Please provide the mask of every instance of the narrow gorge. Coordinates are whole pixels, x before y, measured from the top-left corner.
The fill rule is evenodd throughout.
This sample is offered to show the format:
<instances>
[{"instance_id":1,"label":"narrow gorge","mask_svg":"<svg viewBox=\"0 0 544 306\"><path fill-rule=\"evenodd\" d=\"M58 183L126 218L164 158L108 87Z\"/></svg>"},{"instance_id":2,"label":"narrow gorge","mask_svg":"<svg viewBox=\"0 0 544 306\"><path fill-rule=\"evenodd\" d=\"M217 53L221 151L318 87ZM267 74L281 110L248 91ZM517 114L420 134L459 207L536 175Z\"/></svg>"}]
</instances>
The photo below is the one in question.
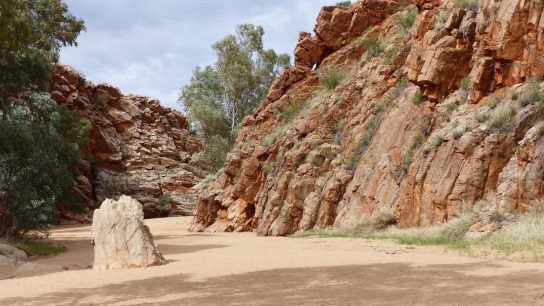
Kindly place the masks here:
<instances>
[{"instance_id":1,"label":"narrow gorge","mask_svg":"<svg viewBox=\"0 0 544 306\"><path fill-rule=\"evenodd\" d=\"M116 88L107 84L96 85L72 68L64 65L57 65L50 86L51 97L59 104L66 106L80 116L89 120L92 126L89 137L89 146L83 151L79 169L81 174L77 179L74 191L81 201L81 211L76 211L60 206L61 216L65 221L88 222L94 208L98 206L107 198L129 195L142 203L146 217L162 217L174 215L193 215L195 196L193 188L207 173L189 163L192 155L201 149L201 140L190 129L186 117L178 111L161 106L158 100L148 97L133 95L124 95Z\"/></svg>"}]
</instances>

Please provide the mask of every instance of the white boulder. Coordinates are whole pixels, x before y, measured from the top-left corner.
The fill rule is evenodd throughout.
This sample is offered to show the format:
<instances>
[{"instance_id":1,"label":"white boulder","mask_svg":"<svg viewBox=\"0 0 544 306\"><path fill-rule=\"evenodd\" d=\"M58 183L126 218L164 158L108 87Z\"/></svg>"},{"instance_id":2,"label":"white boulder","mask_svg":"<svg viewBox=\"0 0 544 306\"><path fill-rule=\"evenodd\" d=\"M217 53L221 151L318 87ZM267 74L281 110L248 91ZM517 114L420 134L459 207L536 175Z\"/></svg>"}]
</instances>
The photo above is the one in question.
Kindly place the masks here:
<instances>
[{"instance_id":1,"label":"white boulder","mask_svg":"<svg viewBox=\"0 0 544 306\"><path fill-rule=\"evenodd\" d=\"M139 202L128 196L121 196L118 201L107 199L103 202L100 208L94 211L91 233L94 247L94 261L93 270L119 269L133 267L146 267L154 265L159 265L164 263L164 259L156 247L149 229L144 223L143 211L142 206Z\"/></svg>"}]
</instances>

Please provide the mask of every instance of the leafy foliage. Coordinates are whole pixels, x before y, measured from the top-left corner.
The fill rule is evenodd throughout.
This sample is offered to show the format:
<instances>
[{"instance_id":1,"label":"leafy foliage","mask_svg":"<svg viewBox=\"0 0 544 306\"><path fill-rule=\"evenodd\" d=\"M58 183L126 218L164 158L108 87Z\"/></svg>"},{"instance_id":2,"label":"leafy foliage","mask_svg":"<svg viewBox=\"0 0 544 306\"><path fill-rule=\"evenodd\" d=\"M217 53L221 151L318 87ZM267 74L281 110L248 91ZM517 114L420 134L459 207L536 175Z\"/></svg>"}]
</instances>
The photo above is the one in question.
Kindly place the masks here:
<instances>
[{"instance_id":1,"label":"leafy foliage","mask_svg":"<svg viewBox=\"0 0 544 306\"><path fill-rule=\"evenodd\" d=\"M289 65L289 56L285 54L278 54L272 49L264 49L262 40L264 33L263 27L249 24L244 24L237 27L236 34L227 36L213 45L217 58L214 66L196 67L190 83L182 88L178 101L185 108L194 128L204 136L205 140L204 151L197 159L201 161L211 160L210 168L217 170L220 166L219 161L225 159L226 153L230 151L242 121L245 116L253 113L258 105L265 99L270 86L279 73L281 68ZM214 155L210 158L204 156L209 154ZM220 151L223 157L218 156Z\"/></svg>"},{"instance_id":2,"label":"leafy foliage","mask_svg":"<svg viewBox=\"0 0 544 306\"><path fill-rule=\"evenodd\" d=\"M57 61L60 48L64 46L76 45L76 39L80 32L85 29L83 21L74 17L69 13L66 5L60 0L35 0L31 1L3 0L0 4L0 72L0 102L3 119L9 118L14 98L20 95L31 87L36 88L43 88L52 73L52 63Z\"/></svg>"},{"instance_id":3,"label":"leafy foliage","mask_svg":"<svg viewBox=\"0 0 544 306\"><path fill-rule=\"evenodd\" d=\"M46 95L32 95L24 106L15 106L9 119L0 120L0 188L4 193L6 211L0 217L0 236L22 233L31 230L46 231L55 220L57 216L56 205L61 199L68 199L72 197L71 193L81 148L87 145L90 123L86 120L79 118L63 106L59 106Z\"/></svg>"},{"instance_id":4,"label":"leafy foliage","mask_svg":"<svg viewBox=\"0 0 544 306\"><path fill-rule=\"evenodd\" d=\"M227 138L224 138L219 135L213 135L206 139L202 150L196 154L192 156L191 163L207 166L215 170L221 168L224 163L228 152L224 150L229 150L231 146Z\"/></svg>"},{"instance_id":5,"label":"leafy foliage","mask_svg":"<svg viewBox=\"0 0 544 306\"><path fill-rule=\"evenodd\" d=\"M337 3L337 6L340 7L350 7L352 3L350 2L352 1L341 1Z\"/></svg>"}]
</instances>

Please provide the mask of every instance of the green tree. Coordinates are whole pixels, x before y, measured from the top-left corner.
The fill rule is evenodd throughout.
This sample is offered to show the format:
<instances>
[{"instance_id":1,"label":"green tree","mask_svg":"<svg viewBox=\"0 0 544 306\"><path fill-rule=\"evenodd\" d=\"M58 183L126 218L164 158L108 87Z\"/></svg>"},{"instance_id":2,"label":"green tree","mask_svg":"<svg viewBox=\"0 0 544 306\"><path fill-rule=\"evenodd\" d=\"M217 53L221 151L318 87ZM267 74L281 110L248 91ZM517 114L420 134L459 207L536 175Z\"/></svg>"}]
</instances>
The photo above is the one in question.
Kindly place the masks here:
<instances>
[{"instance_id":1,"label":"green tree","mask_svg":"<svg viewBox=\"0 0 544 306\"><path fill-rule=\"evenodd\" d=\"M0 189L4 194L4 206L0 215L0 236L8 236L33 230L46 231L55 220L57 216L57 203L63 199L73 199L72 190L80 157L79 153L81 148L87 145L90 123L85 119L80 118L63 106L58 106L46 94L34 94L29 97L24 105L13 106L12 114L8 120L0 120Z\"/></svg>"},{"instance_id":2,"label":"green tree","mask_svg":"<svg viewBox=\"0 0 544 306\"><path fill-rule=\"evenodd\" d=\"M264 49L263 44L264 31L262 27L249 24L237 26L236 34L227 36L213 45L217 58L216 63L212 66L196 67L190 83L182 88L179 101L184 107L196 130L202 133L205 139L204 149L202 153L195 156L196 161L202 161L213 169L218 169L222 164L235 139L242 120L246 116L253 113L258 105L265 99L270 86L279 73L281 68L289 65L290 59L287 54L277 54L273 49Z\"/></svg>"},{"instance_id":3,"label":"green tree","mask_svg":"<svg viewBox=\"0 0 544 306\"><path fill-rule=\"evenodd\" d=\"M29 89L40 89L45 86L53 71L52 64L58 60L59 51L62 46L76 45L76 39L80 32L85 29L83 21L71 15L66 5L60 0L1 0L0 5L0 72L0 105L4 121L9 117L14 99L29 91Z\"/></svg>"},{"instance_id":4,"label":"green tree","mask_svg":"<svg viewBox=\"0 0 544 306\"><path fill-rule=\"evenodd\" d=\"M66 5L60 0L1 0L0 5L0 109L2 116L0 122L0 194L2 198L0 205L0 236L13 235L31 230L46 231L55 219L57 211L56 205L61 199L74 204L72 192L80 150L85 144L90 126L89 122L80 118L63 106L57 106L48 95L39 92L45 88L53 71L53 63L58 61L60 47L75 45L77 36L85 29L83 21L71 15Z\"/></svg>"}]
</instances>

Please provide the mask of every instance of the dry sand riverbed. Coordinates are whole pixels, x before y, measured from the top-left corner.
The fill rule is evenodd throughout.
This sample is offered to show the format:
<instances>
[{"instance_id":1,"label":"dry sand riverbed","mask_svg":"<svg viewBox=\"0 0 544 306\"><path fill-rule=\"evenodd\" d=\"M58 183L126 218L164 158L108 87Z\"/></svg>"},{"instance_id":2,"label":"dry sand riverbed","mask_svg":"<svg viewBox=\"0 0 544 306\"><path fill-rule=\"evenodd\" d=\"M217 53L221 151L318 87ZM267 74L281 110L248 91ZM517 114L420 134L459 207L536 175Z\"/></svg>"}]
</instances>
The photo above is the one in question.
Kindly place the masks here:
<instances>
[{"instance_id":1,"label":"dry sand riverbed","mask_svg":"<svg viewBox=\"0 0 544 306\"><path fill-rule=\"evenodd\" d=\"M487 261L460 256L437 247L407 247L384 241L368 241L360 239L324 238L299 239L280 237L258 237L252 233L187 233L190 217L147 220L157 244L167 261L166 265L148 268L98 272L88 268L92 263L92 249L89 236L90 226L65 226L53 230L52 239L61 241L68 246L68 252L54 257L36 260L20 270L0 268L0 305L127 304L188 304L290 305L309 304L315 305L330 304L348 305L389 304L416 305L420 304L489 305L544 304L544 265Z\"/></svg>"}]
</instances>

